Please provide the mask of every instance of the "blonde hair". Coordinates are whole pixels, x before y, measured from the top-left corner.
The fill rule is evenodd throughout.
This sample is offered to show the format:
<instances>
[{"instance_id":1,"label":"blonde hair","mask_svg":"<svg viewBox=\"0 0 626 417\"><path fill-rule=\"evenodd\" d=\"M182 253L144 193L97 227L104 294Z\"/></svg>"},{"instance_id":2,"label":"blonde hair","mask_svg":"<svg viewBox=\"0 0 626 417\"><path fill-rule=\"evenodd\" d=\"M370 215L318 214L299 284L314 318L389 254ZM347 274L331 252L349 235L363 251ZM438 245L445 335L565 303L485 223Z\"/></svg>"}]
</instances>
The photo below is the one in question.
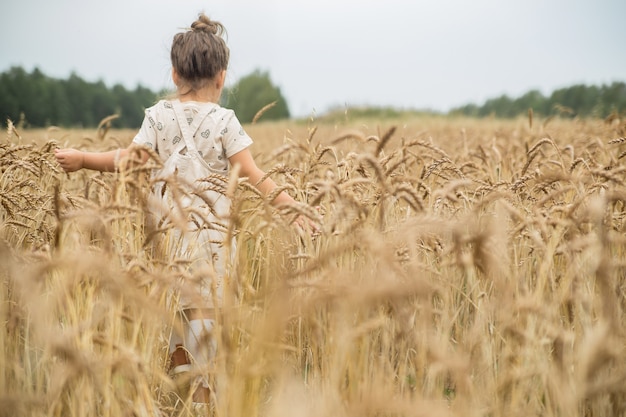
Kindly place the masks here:
<instances>
[{"instance_id":1,"label":"blonde hair","mask_svg":"<svg viewBox=\"0 0 626 417\"><path fill-rule=\"evenodd\" d=\"M220 22L210 20L205 14L201 13L197 20L193 22L189 30L176 34L173 39L170 55L173 68L178 74L180 81L179 89L184 88L189 92L201 89L220 72L227 69L229 58L229 50L222 36L227 32Z\"/></svg>"}]
</instances>

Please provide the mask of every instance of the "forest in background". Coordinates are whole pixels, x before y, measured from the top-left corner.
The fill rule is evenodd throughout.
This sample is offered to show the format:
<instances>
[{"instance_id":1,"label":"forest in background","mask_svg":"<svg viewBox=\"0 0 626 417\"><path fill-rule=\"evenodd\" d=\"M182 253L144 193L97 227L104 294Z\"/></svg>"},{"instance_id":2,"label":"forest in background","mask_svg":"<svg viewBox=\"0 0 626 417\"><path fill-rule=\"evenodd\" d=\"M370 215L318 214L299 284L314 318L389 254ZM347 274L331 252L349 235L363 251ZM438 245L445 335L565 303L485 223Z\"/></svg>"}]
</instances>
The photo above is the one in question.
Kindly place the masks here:
<instances>
[{"instance_id":1,"label":"forest in background","mask_svg":"<svg viewBox=\"0 0 626 417\"><path fill-rule=\"evenodd\" d=\"M15 123L19 121L27 127L47 127L52 125L66 127L96 127L102 119L115 114L119 116L113 123L116 128L138 128L143 120L145 108L153 104L159 94L139 85L133 90L128 90L119 83L110 88L102 81L92 82L86 81L73 72L68 79L57 79L49 77L36 68L30 73L19 67L13 67L0 75L0 116L3 120L10 119Z\"/></svg>"},{"instance_id":2,"label":"forest in background","mask_svg":"<svg viewBox=\"0 0 626 417\"><path fill-rule=\"evenodd\" d=\"M556 114L584 117L604 118L615 113L620 114L626 111L626 82L614 82L600 86L579 84L555 90L548 96L544 96L539 90L532 90L517 98L512 98L506 95L486 100L483 105L469 104L451 110L450 114L461 114L474 117L494 116L504 118L510 118L526 113L531 108L536 115L549 116Z\"/></svg>"},{"instance_id":3,"label":"forest in background","mask_svg":"<svg viewBox=\"0 0 626 417\"><path fill-rule=\"evenodd\" d=\"M4 122L8 119L27 127L37 128L51 126L88 128L97 126L101 120L115 114L119 116L111 122L114 128L139 128L144 117L144 110L158 100L172 93L166 90L155 92L139 84L134 90L129 90L121 84L115 84L111 89L102 81L90 82L73 73L66 80L48 77L40 70L36 68L30 73L19 67L14 67L0 74L0 116ZM281 119L289 118L290 114L287 104L278 87L273 84L268 73L257 70L239 79L234 86L225 89L222 95L222 105L233 108L243 123L251 122L257 111L271 103L275 104L263 114L264 120Z\"/></svg>"},{"instance_id":4,"label":"forest in background","mask_svg":"<svg viewBox=\"0 0 626 417\"><path fill-rule=\"evenodd\" d=\"M29 72L20 67L13 67L0 74L0 118L32 128L53 126L70 127L95 127L103 119L114 114L118 115L111 125L117 128L138 128L143 120L144 109L169 92L165 91L155 92L141 85L130 91L119 83L109 88L103 81L89 82L74 73L67 79L50 78L37 68ZM536 116L550 116L556 114L563 116L604 118L612 114L626 113L626 83L621 81L599 86L579 84L555 90L548 97L537 90L532 90L517 98L513 98L506 95L486 100L483 104L469 104L452 109L446 114L476 117L493 116L503 118L512 118L526 113L531 109ZM263 120L285 119L290 117L288 104L279 88L275 86L268 73L256 70L225 91L222 104L234 109L243 123L251 122L256 112L274 101L275 105L263 114ZM365 114L374 117L387 118L418 111L396 109L392 107L360 108L350 109L352 115ZM328 114L337 113L330 108Z\"/></svg>"}]
</instances>

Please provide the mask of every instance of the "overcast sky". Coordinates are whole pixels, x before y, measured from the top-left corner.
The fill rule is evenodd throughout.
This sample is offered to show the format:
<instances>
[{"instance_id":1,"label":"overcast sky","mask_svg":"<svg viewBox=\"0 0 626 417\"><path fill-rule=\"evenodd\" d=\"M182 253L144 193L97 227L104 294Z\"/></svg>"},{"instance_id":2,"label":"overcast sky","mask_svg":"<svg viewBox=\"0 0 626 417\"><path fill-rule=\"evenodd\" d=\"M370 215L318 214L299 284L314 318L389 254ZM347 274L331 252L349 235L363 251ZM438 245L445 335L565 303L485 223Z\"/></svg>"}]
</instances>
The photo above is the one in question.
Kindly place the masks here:
<instances>
[{"instance_id":1,"label":"overcast sky","mask_svg":"<svg viewBox=\"0 0 626 417\"><path fill-rule=\"evenodd\" d=\"M534 88L548 95L555 89L578 83L602 85L626 79L626 0L456 0L408 1L329 0L209 1L187 0L55 0L4 0L0 6L0 72L17 65L30 71L36 66L47 76L66 79L72 71L87 81L103 80L109 87L118 82L132 89L139 83L154 90L171 86L169 52L172 36L191 23L202 10L227 28L231 59L228 75L229 85L257 68L268 71L285 96L294 115L303 116L322 113L332 106L359 105L388 105L406 108L445 110L471 102L481 104L486 99L504 94L516 97Z\"/></svg>"}]
</instances>

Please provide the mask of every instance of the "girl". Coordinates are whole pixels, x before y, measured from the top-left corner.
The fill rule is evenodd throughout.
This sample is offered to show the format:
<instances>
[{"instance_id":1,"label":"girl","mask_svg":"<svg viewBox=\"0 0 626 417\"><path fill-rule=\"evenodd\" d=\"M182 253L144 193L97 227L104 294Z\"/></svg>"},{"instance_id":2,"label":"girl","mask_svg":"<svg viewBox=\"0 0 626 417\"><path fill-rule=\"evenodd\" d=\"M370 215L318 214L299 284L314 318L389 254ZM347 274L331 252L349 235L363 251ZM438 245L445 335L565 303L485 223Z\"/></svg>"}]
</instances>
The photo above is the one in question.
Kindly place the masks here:
<instances>
[{"instance_id":1,"label":"girl","mask_svg":"<svg viewBox=\"0 0 626 417\"><path fill-rule=\"evenodd\" d=\"M222 282L227 264L226 255L234 250L221 244L225 239L226 229L223 225L228 216L230 207L228 199L222 192L197 189L198 179L213 176L213 189L221 187L225 190L225 184L216 184L217 178L228 177L230 167L237 167L239 176L245 177L265 195L273 191L277 185L269 178L259 183L265 174L258 168L249 151L252 140L244 131L233 111L220 107L218 103L224 84L229 58L229 50L222 36L225 27L201 13L189 30L174 35L171 51L172 77L177 90L177 99L162 100L146 110L144 121L131 146L142 145L155 151L165 163L154 178L159 179L154 194L153 213L160 224L169 223L176 226L168 241L171 256L183 257L188 261L190 272L199 280L186 280L181 287L179 308L184 319L185 334L173 336L169 346L174 370L189 368L189 356L199 369L206 368L215 353L215 340L212 336L214 321L214 307L218 307L222 297ZM115 171L119 161L131 153L130 148L94 154L72 149L55 150L56 160L66 172L87 169L102 171ZM194 383L193 402L208 403L210 391L207 376ZM282 192L273 201L274 206L294 202L288 194ZM174 199L172 189L177 184L187 184L186 192ZM149 157L147 152L141 151L141 162L145 163Z\"/></svg>"}]
</instances>

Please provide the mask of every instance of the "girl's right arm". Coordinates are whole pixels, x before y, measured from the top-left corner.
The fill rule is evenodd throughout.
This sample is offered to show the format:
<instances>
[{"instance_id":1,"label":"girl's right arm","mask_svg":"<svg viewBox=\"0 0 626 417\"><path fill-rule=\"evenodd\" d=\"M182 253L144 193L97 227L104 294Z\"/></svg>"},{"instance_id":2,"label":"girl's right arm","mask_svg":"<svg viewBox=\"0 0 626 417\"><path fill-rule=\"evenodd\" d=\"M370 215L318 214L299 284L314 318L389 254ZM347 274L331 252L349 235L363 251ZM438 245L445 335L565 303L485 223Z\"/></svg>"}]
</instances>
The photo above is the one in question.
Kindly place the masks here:
<instances>
[{"instance_id":1,"label":"girl's right arm","mask_svg":"<svg viewBox=\"0 0 626 417\"><path fill-rule=\"evenodd\" d=\"M58 163L65 172L73 172L82 169L87 169L105 172L116 172L118 161L128 156L129 149L121 149L103 152L86 152L74 149L55 149L55 156ZM142 152L142 163L146 162L149 156L146 152Z\"/></svg>"}]
</instances>

